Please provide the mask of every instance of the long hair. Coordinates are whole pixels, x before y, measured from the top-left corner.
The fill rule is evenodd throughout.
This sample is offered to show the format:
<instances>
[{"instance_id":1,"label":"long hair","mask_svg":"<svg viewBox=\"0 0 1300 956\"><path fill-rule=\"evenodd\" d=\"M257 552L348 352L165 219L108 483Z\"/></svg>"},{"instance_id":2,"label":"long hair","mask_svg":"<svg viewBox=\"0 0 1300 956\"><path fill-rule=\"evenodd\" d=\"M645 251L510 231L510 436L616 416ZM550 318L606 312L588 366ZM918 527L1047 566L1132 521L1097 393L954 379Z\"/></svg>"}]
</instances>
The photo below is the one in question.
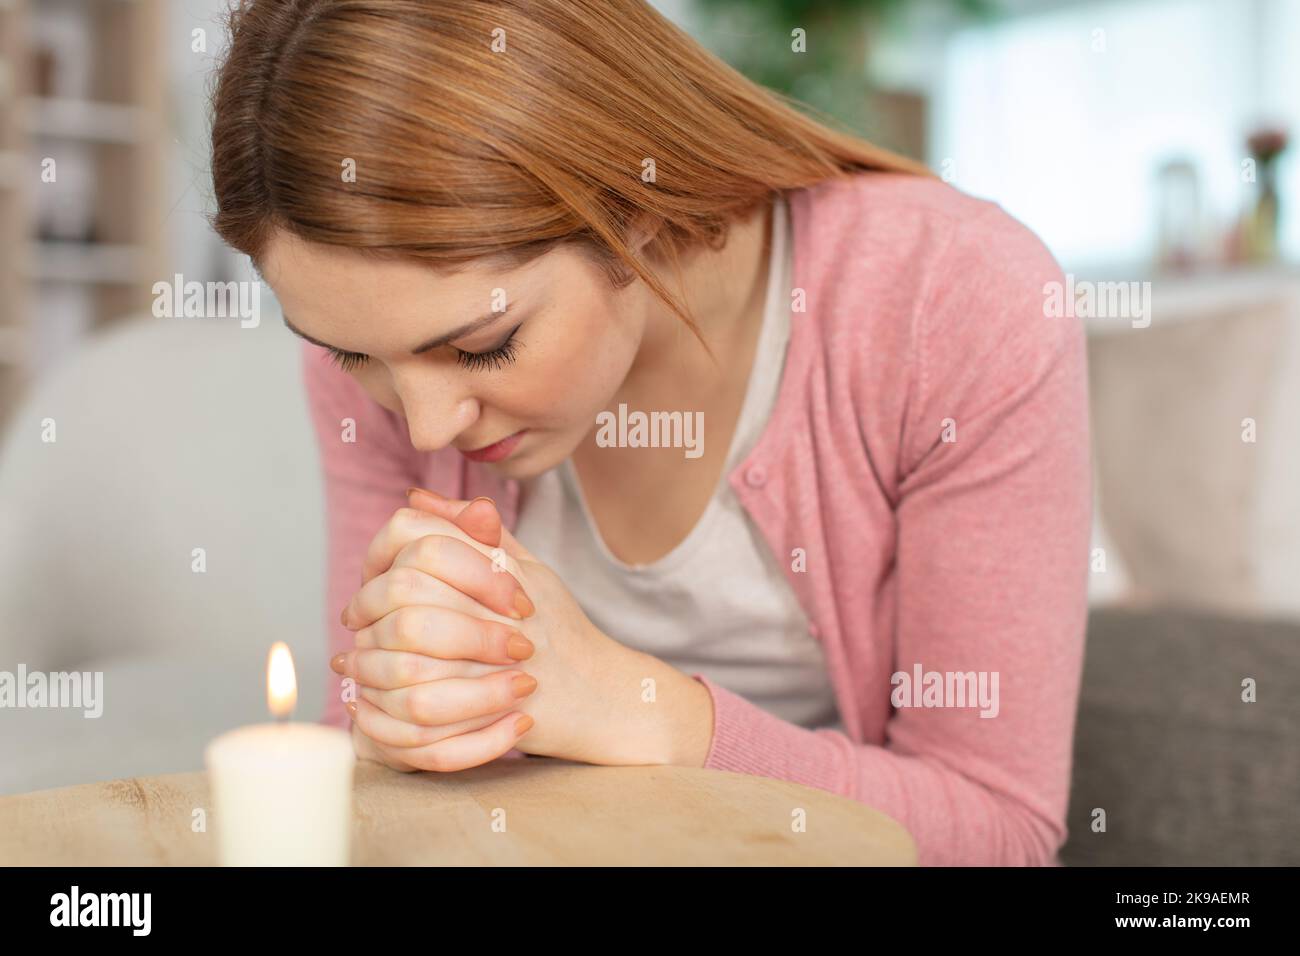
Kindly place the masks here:
<instances>
[{"instance_id":1,"label":"long hair","mask_svg":"<svg viewBox=\"0 0 1300 956\"><path fill-rule=\"evenodd\" d=\"M217 209L212 224L224 241L258 262L271 233L280 228L308 240L380 255L417 258L446 273L481 258L518 266L562 243L577 243L619 288L638 277L698 335L693 319L629 247L635 223L654 224L647 251L677 262L681 251L697 243L720 248L730 223L779 192L870 169L931 175L923 165L826 126L727 66L642 0L237 0L229 15L230 42L213 91L212 166Z\"/></svg>"}]
</instances>

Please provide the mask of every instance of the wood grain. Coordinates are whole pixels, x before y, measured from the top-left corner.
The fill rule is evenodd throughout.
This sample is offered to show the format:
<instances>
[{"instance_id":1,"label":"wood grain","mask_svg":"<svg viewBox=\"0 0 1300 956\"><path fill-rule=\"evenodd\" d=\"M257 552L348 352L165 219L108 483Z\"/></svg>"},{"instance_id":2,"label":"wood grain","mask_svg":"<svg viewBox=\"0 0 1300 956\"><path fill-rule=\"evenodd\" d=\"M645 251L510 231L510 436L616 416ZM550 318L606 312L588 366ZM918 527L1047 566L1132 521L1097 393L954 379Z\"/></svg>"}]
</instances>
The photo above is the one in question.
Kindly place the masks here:
<instances>
[{"instance_id":1,"label":"wood grain","mask_svg":"<svg viewBox=\"0 0 1300 956\"><path fill-rule=\"evenodd\" d=\"M503 760L456 774L402 774L366 761L358 762L354 790L353 863L364 865L915 865L915 847L905 829L891 818L856 802L784 781L698 769L671 767L599 767L546 759ZM210 808L206 774L186 773L120 780L0 797L0 865L212 865L216 860L214 833L220 822ZM192 822L199 807L207 813L206 832L194 832ZM797 808L805 812L806 832L794 832ZM504 833L493 829L504 811Z\"/></svg>"}]
</instances>

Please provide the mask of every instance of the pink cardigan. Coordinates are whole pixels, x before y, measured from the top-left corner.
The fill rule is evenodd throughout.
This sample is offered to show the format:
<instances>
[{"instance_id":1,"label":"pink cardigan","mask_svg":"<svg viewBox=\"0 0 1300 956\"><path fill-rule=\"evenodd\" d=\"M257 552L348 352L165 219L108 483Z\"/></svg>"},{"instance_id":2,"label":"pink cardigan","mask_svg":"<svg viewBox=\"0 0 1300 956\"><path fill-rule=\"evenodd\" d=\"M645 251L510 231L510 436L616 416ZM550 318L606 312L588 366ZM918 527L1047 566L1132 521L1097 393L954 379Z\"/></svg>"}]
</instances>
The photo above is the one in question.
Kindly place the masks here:
<instances>
[{"instance_id":1,"label":"pink cardigan","mask_svg":"<svg viewBox=\"0 0 1300 956\"><path fill-rule=\"evenodd\" d=\"M1044 283L1063 279L1058 266L1036 237L994 204L967 196L937 180L867 172L788 194L794 233L794 287L803 290L807 310L793 312L791 338L777 406L755 449L728 477L746 510L782 565L824 649L846 733L791 725L696 673L713 698L715 721L707 768L780 778L837 793L888 813L914 835L921 864L1053 864L1065 839L1074 725L1084 643L1091 492L1085 351L1079 321L1044 315ZM378 406L316 346L303 345L305 385L323 459L330 542L327 619L332 654L351 648L352 636L336 619L358 585L365 547L415 483L454 497L492 496L513 528L519 488L449 450L414 452L402 419ZM923 671L998 673L999 712L989 719L974 708L892 707L892 673ZM337 676L330 673L326 722L347 727ZM356 421L356 442L340 441L345 418ZM793 570L795 548L805 555L804 570Z\"/></svg>"}]
</instances>

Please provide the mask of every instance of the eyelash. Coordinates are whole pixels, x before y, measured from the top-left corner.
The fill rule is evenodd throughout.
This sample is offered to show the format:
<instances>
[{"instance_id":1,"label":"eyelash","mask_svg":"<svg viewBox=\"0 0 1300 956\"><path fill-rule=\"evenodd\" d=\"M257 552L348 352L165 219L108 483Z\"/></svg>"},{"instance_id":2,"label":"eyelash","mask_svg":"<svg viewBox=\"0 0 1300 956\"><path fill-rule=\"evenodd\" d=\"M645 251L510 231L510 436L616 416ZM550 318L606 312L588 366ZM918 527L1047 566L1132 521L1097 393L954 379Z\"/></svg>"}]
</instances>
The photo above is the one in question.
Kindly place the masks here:
<instances>
[{"instance_id":1,"label":"eyelash","mask_svg":"<svg viewBox=\"0 0 1300 956\"><path fill-rule=\"evenodd\" d=\"M515 341L516 327L502 345L488 352L482 353L471 353L458 350L457 359L461 366L470 370L498 369L516 362L519 343ZM328 353L335 364L345 372L349 372L369 362L369 357L360 353L346 352L329 348Z\"/></svg>"},{"instance_id":2,"label":"eyelash","mask_svg":"<svg viewBox=\"0 0 1300 956\"><path fill-rule=\"evenodd\" d=\"M328 354L335 364L345 372L349 372L369 360L367 356L356 353L339 351L333 348L327 348Z\"/></svg>"},{"instance_id":3,"label":"eyelash","mask_svg":"<svg viewBox=\"0 0 1300 956\"><path fill-rule=\"evenodd\" d=\"M458 350L457 357L458 362L465 368L472 370L479 370L490 369L495 371L512 364L516 361L519 344L515 339L518 326L510 334L502 345L488 352L482 353L471 353Z\"/></svg>"}]
</instances>

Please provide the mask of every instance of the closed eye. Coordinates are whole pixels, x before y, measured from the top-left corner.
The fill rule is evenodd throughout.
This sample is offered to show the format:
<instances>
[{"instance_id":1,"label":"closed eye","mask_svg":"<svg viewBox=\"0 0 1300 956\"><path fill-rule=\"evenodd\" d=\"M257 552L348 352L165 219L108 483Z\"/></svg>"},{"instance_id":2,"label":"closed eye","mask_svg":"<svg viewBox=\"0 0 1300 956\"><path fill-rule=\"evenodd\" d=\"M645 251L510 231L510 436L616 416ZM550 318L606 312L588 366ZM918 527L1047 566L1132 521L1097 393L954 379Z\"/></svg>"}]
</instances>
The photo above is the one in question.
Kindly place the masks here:
<instances>
[{"instance_id":1,"label":"closed eye","mask_svg":"<svg viewBox=\"0 0 1300 956\"><path fill-rule=\"evenodd\" d=\"M487 351L476 353L457 349L457 361L461 366L470 370L498 370L515 362L517 358L517 350L522 344L514 340L520 326L516 326L501 344ZM326 350L334 363L345 372L349 372L366 364L369 360L369 356L359 353L343 351L330 347Z\"/></svg>"},{"instance_id":2,"label":"closed eye","mask_svg":"<svg viewBox=\"0 0 1300 956\"><path fill-rule=\"evenodd\" d=\"M491 369L496 370L514 363L517 357L517 351L520 345L514 338L520 326L516 326L500 345L486 352L478 353L457 350L457 358L462 367L473 370Z\"/></svg>"},{"instance_id":3,"label":"closed eye","mask_svg":"<svg viewBox=\"0 0 1300 956\"><path fill-rule=\"evenodd\" d=\"M367 362L369 357L359 353L342 351L328 346L327 351L334 363L344 371L349 372Z\"/></svg>"}]
</instances>

